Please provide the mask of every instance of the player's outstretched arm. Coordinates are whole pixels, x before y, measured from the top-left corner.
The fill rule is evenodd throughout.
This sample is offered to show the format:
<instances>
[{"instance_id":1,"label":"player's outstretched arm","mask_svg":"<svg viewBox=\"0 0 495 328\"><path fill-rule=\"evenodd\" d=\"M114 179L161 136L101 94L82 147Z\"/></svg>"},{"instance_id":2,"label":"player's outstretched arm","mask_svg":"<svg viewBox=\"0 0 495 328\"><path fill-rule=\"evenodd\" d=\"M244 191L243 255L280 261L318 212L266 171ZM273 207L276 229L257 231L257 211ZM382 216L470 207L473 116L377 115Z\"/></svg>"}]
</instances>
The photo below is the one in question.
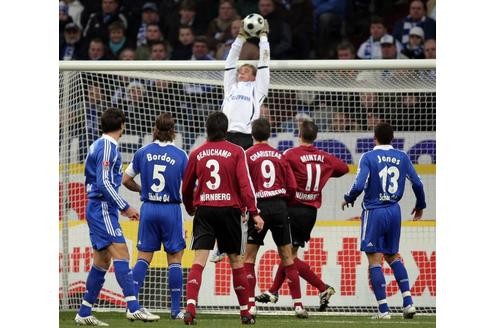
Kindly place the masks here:
<instances>
[{"instance_id":1,"label":"player's outstretched arm","mask_svg":"<svg viewBox=\"0 0 495 328\"><path fill-rule=\"evenodd\" d=\"M192 153L185 170L182 187L182 197L185 208L188 214L192 216L195 214L195 209L193 203L194 189L197 177L195 171L195 166L196 164L195 157Z\"/></svg>"},{"instance_id":2,"label":"player's outstretched arm","mask_svg":"<svg viewBox=\"0 0 495 328\"><path fill-rule=\"evenodd\" d=\"M232 44L226 59L225 65L224 80L224 96L228 96L227 95L237 80L237 69L236 65L239 58L242 47L248 36L243 27L243 23L241 20L241 25L239 33L235 40Z\"/></svg>"},{"instance_id":3,"label":"player's outstretched arm","mask_svg":"<svg viewBox=\"0 0 495 328\"><path fill-rule=\"evenodd\" d=\"M268 22L265 18L264 28L260 31L259 54L259 59L257 67L256 82L255 84L257 93L257 101L261 104L263 100L268 94L269 85L270 81L270 72L269 68L270 54L270 46L268 40L268 33L269 29Z\"/></svg>"}]
</instances>

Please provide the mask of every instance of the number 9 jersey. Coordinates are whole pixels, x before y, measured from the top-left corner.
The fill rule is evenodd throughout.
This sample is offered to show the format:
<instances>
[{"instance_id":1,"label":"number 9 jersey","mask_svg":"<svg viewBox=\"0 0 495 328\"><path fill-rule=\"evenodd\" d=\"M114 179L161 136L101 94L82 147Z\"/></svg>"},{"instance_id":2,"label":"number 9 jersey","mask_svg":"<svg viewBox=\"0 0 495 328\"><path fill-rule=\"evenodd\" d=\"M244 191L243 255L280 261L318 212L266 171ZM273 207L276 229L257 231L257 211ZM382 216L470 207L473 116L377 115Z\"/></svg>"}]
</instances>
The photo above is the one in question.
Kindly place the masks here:
<instances>
[{"instance_id":1,"label":"number 9 jersey","mask_svg":"<svg viewBox=\"0 0 495 328\"><path fill-rule=\"evenodd\" d=\"M360 159L356 179L349 192L343 196L346 202L354 202L364 189L365 193L362 206L364 210L391 206L399 201L403 196L406 178L410 180L412 184L413 191L416 197L416 209L424 209L426 206L423 185L412 164L406 153L395 149L390 145L378 145L371 151L364 153Z\"/></svg>"},{"instance_id":2,"label":"number 9 jersey","mask_svg":"<svg viewBox=\"0 0 495 328\"><path fill-rule=\"evenodd\" d=\"M291 204L301 204L317 208L321 208L321 192L330 177L340 177L348 173L349 169L346 163L334 156L313 146L300 145L300 146L289 149L284 152L284 155L291 167L295 177L297 184L296 194L294 200Z\"/></svg>"}]
</instances>

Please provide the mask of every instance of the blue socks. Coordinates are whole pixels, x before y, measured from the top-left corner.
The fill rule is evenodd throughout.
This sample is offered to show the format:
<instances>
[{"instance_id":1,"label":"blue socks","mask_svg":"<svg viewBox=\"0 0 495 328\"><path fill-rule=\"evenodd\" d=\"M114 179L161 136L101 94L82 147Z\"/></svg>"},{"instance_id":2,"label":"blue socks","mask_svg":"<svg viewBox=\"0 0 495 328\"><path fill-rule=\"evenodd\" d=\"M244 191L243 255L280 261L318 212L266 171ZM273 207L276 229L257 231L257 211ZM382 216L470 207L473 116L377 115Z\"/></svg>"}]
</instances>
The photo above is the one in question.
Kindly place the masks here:
<instances>
[{"instance_id":1,"label":"blue socks","mask_svg":"<svg viewBox=\"0 0 495 328\"><path fill-rule=\"evenodd\" d=\"M132 271L133 273L135 292L136 298L139 293L141 288L144 283L145 277L146 277L149 264L146 260L142 259L138 259Z\"/></svg>"},{"instance_id":2,"label":"blue socks","mask_svg":"<svg viewBox=\"0 0 495 328\"><path fill-rule=\"evenodd\" d=\"M169 263L168 280L168 285L171 297L171 316L174 317L180 312L180 304L182 293L183 277L182 268L180 263Z\"/></svg>"},{"instance_id":3,"label":"blue socks","mask_svg":"<svg viewBox=\"0 0 495 328\"><path fill-rule=\"evenodd\" d=\"M403 300L403 307L413 304L411 295L410 290L408 276L406 269L400 259L398 259L393 262L390 265L394 273L395 278L398 284L402 294Z\"/></svg>"},{"instance_id":4,"label":"blue socks","mask_svg":"<svg viewBox=\"0 0 495 328\"><path fill-rule=\"evenodd\" d=\"M129 263L128 260L120 259L114 259L113 263L114 265L116 279L123 291L124 296L127 303L127 306L130 312L134 312L140 309L140 306L137 300L135 292L133 274L129 267Z\"/></svg>"},{"instance_id":5,"label":"blue socks","mask_svg":"<svg viewBox=\"0 0 495 328\"><path fill-rule=\"evenodd\" d=\"M96 301L105 281L104 277L106 273L105 269L93 265L88 275L86 283L86 291L83 297L83 300L78 313L82 317L86 317L91 315L92 306Z\"/></svg>"},{"instance_id":6,"label":"blue socks","mask_svg":"<svg viewBox=\"0 0 495 328\"><path fill-rule=\"evenodd\" d=\"M382 269L381 265L374 265L369 268L369 273L371 284L373 288L374 293L379 306L379 311L382 313L389 312L389 309L386 298L385 283L385 278Z\"/></svg>"}]
</instances>

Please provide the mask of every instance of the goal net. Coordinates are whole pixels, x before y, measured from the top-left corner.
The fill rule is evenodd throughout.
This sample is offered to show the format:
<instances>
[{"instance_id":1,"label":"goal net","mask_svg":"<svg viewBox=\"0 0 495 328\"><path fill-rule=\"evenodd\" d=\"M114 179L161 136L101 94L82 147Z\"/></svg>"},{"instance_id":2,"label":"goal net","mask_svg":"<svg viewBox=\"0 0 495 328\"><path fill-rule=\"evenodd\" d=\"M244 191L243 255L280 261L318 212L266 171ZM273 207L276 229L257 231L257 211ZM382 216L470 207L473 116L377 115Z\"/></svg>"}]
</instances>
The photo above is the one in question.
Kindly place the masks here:
<instances>
[{"instance_id":1,"label":"goal net","mask_svg":"<svg viewBox=\"0 0 495 328\"><path fill-rule=\"evenodd\" d=\"M412 295L419 313L434 313L436 308L435 183L436 148L436 91L435 62L428 60L412 60L378 61L272 61L270 90L260 114L271 121L272 135L269 142L281 151L298 144L298 122L307 119L315 121L319 128L316 146L337 156L350 166L350 174L338 179L331 179L323 191L323 200L309 244L299 254L323 280L338 291L330 300L329 312L374 312L377 304L368 281L366 255L359 251L360 225L360 205L345 211L340 210L341 199L355 178L357 165L361 154L373 148L373 126L380 121L388 121L396 130L393 146L404 151L409 155L424 183L428 206L421 221L412 223L410 213L416 201L409 185L402 201L403 220L400 251L409 274ZM223 97L223 62L208 62L124 63L114 62L90 64L83 62L61 63L59 77L60 149L59 198L59 310L78 309L92 260L92 252L85 215L84 161L89 145L100 136L99 120L103 110L111 106L121 108L128 119L119 147L125 168L136 150L152 140L151 132L156 116L163 111L171 112L176 121L177 133L176 144L188 152L205 140L205 121L208 114L221 108ZM207 263L199 296L199 311L225 311L238 309L229 266L226 259L218 263ZM138 300L152 311L170 311L166 256L160 252L156 254ZM269 232L256 260L257 294L268 289L279 263L275 245ZM111 267L95 308L101 310L125 310L124 299ZM393 311L400 311L402 304L401 293L389 267L384 263L388 301ZM136 262L137 223L121 217L121 222L131 255L131 266ZM284 283L277 304L259 305L258 309L268 313L293 309L288 288ZM301 279L302 300L307 310L316 311L319 304L318 291ZM139 196L122 187L119 192L136 208L140 207ZM184 282L192 263L192 251L186 250L183 261ZM183 210L188 245L191 237L192 219Z\"/></svg>"}]
</instances>

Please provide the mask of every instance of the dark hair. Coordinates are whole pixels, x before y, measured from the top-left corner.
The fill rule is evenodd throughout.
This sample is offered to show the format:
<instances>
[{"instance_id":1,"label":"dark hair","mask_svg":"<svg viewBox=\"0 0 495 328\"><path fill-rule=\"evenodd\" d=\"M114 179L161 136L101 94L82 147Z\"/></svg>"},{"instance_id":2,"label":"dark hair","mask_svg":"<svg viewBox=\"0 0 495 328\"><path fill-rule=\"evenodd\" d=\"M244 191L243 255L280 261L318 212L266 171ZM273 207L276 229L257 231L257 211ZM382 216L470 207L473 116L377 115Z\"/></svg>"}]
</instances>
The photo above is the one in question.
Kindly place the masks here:
<instances>
[{"instance_id":1,"label":"dark hair","mask_svg":"<svg viewBox=\"0 0 495 328\"><path fill-rule=\"evenodd\" d=\"M150 51L156 45L162 45L167 53L169 52L168 50L168 46L166 41L162 40L158 40L150 42L149 43L149 47Z\"/></svg>"},{"instance_id":2,"label":"dark hair","mask_svg":"<svg viewBox=\"0 0 495 328\"><path fill-rule=\"evenodd\" d=\"M270 137L270 133L271 129L269 121L265 118L258 118L252 122L252 135L256 141L266 141Z\"/></svg>"},{"instance_id":3,"label":"dark hair","mask_svg":"<svg viewBox=\"0 0 495 328\"><path fill-rule=\"evenodd\" d=\"M348 50L353 54L355 54L355 48L354 46L351 42L347 41L343 41L337 45L337 51L342 50Z\"/></svg>"},{"instance_id":4,"label":"dark hair","mask_svg":"<svg viewBox=\"0 0 495 328\"><path fill-rule=\"evenodd\" d=\"M313 121L305 120L300 124L300 134L301 138L304 142L311 143L317 138L318 131L318 127L317 126Z\"/></svg>"},{"instance_id":5,"label":"dark hair","mask_svg":"<svg viewBox=\"0 0 495 328\"><path fill-rule=\"evenodd\" d=\"M125 116L122 110L117 108L112 108L112 107L105 110L102 115L101 120L101 125L103 134L104 133L112 132L120 130L125 122Z\"/></svg>"},{"instance_id":6,"label":"dark hair","mask_svg":"<svg viewBox=\"0 0 495 328\"><path fill-rule=\"evenodd\" d=\"M206 121L206 125L207 137L208 141L217 141L224 140L226 137L228 126L228 118L223 112L218 111L211 113L208 117Z\"/></svg>"},{"instance_id":7,"label":"dark hair","mask_svg":"<svg viewBox=\"0 0 495 328\"><path fill-rule=\"evenodd\" d=\"M380 24L384 26L385 26L385 24L383 18L379 16L372 16L370 21L370 25L373 24Z\"/></svg>"},{"instance_id":8,"label":"dark hair","mask_svg":"<svg viewBox=\"0 0 495 328\"><path fill-rule=\"evenodd\" d=\"M175 123L173 118L171 114L164 112L159 115L156 119L153 134L153 141L158 140L162 142L167 141L173 141L175 138Z\"/></svg>"},{"instance_id":9,"label":"dark hair","mask_svg":"<svg viewBox=\"0 0 495 328\"><path fill-rule=\"evenodd\" d=\"M192 11L196 11L196 2L193 0L183 0L180 6L180 10Z\"/></svg>"},{"instance_id":10,"label":"dark hair","mask_svg":"<svg viewBox=\"0 0 495 328\"><path fill-rule=\"evenodd\" d=\"M198 35L200 36L196 36L193 42L193 44L198 43L202 43L206 45L208 45L208 41L207 37L203 35Z\"/></svg>"},{"instance_id":11,"label":"dark hair","mask_svg":"<svg viewBox=\"0 0 495 328\"><path fill-rule=\"evenodd\" d=\"M392 126L388 123L384 122L380 122L375 126L374 131L374 136L378 143L382 145L386 145L390 144L393 139L394 135L393 134L393 130Z\"/></svg>"}]
</instances>

